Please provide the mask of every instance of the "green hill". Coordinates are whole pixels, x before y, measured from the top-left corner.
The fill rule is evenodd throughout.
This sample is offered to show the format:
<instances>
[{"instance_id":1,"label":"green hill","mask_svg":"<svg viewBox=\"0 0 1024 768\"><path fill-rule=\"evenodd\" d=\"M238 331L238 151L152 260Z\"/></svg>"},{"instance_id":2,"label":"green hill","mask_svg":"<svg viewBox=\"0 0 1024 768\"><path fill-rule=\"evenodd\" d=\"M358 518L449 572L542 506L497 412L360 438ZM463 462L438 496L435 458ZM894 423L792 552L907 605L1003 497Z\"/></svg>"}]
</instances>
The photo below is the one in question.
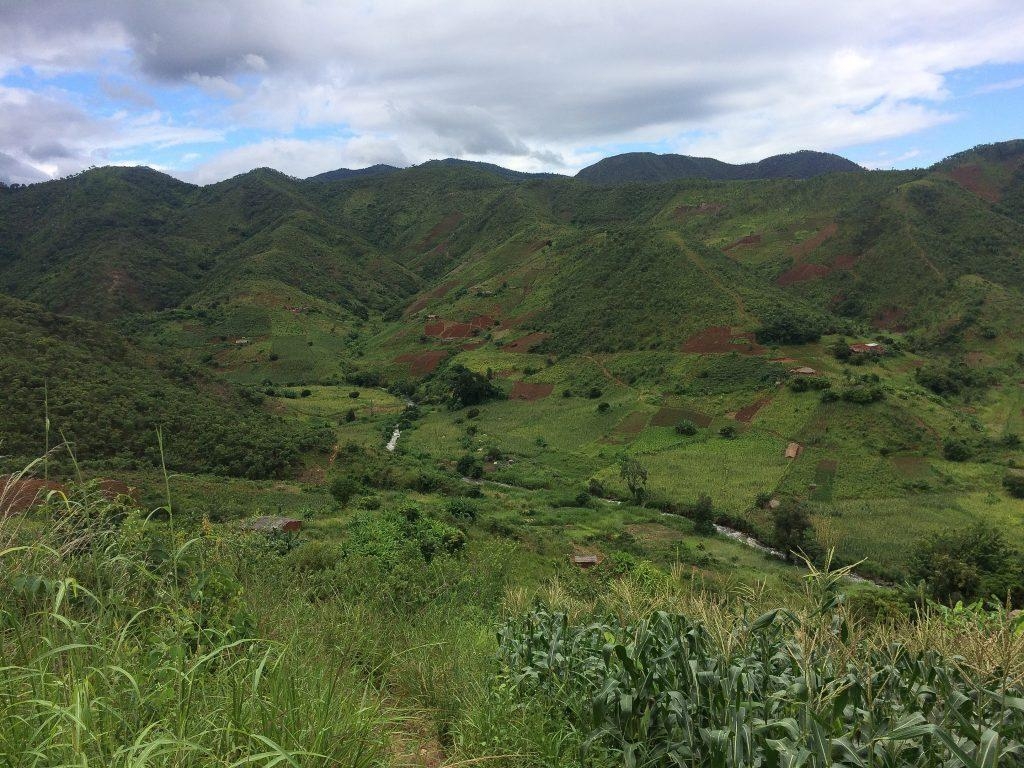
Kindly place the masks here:
<instances>
[{"instance_id":1,"label":"green hill","mask_svg":"<svg viewBox=\"0 0 1024 768\"><path fill-rule=\"evenodd\" d=\"M110 329L94 323L52 314L34 305L0 296L0 442L8 469L20 469L26 461L42 455L47 442L45 422L50 421L49 445L54 446L66 439L77 456L84 461L103 461L123 469L160 465L157 429L163 430L167 465L175 470L255 477L278 477L296 470L310 450L326 451L331 444L330 432L283 421L262 409L263 396L229 387L179 360L143 354ZM66 464L67 455L60 450L57 460Z\"/></svg>"},{"instance_id":2,"label":"green hill","mask_svg":"<svg viewBox=\"0 0 1024 768\"><path fill-rule=\"evenodd\" d=\"M730 164L715 159L672 154L658 154L647 152L627 153L605 158L579 171L575 178L598 184L615 184L633 182L658 182L682 179L739 180L782 178L807 178L828 173L863 171L861 167L851 161L834 154L804 150L795 153L773 156L754 163L742 164Z\"/></svg>"}]
</instances>

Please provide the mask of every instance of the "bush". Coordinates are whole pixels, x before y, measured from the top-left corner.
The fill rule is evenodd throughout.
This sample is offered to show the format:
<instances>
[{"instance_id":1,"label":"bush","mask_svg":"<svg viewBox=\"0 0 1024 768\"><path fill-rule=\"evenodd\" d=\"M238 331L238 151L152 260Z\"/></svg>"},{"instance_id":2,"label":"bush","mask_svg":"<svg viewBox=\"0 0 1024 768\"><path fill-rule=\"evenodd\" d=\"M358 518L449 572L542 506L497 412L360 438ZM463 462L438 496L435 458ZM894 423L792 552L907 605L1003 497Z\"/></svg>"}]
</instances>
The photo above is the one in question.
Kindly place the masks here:
<instances>
[{"instance_id":1,"label":"bush","mask_svg":"<svg viewBox=\"0 0 1024 768\"><path fill-rule=\"evenodd\" d=\"M352 497L361 489L360 483L353 478L348 476L335 478L330 487L330 493L341 506L347 506Z\"/></svg>"},{"instance_id":2,"label":"bush","mask_svg":"<svg viewBox=\"0 0 1024 768\"><path fill-rule=\"evenodd\" d=\"M757 332L757 340L764 344L803 344L819 340L824 330L824 323L821 317L796 307L786 307L778 306L762 314L762 326Z\"/></svg>"},{"instance_id":3,"label":"bush","mask_svg":"<svg viewBox=\"0 0 1024 768\"><path fill-rule=\"evenodd\" d=\"M597 413L607 413L610 409L610 404L607 402L601 402L597 407Z\"/></svg>"},{"instance_id":4,"label":"bush","mask_svg":"<svg viewBox=\"0 0 1024 768\"><path fill-rule=\"evenodd\" d=\"M352 390L354 391L350 391L348 396L353 399L356 399L360 397L360 392L357 390Z\"/></svg>"},{"instance_id":5,"label":"bush","mask_svg":"<svg viewBox=\"0 0 1024 768\"><path fill-rule=\"evenodd\" d=\"M449 501L446 507L447 514L454 520L460 522L464 522L471 523L476 521L478 512L476 504L468 499L456 498Z\"/></svg>"},{"instance_id":6,"label":"bush","mask_svg":"<svg viewBox=\"0 0 1024 768\"><path fill-rule=\"evenodd\" d=\"M856 404L868 404L878 402L884 399L884 392L879 384L863 382L855 385L843 391L841 396L844 401L850 402Z\"/></svg>"},{"instance_id":7,"label":"bush","mask_svg":"<svg viewBox=\"0 0 1024 768\"><path fill-rule=\"evenodd\" d=\"M474 455L468 454L463 456L457 461L456 468L459 475L475 479L481 479L483 472L483 465Z\"/></svg>"},{"instance_id":8,"label":"bush","mask_svg":"<svg viewBox=\"0 0 1024 768\"><path fill-rule=\"evenodd\" d=\"M588 390L587 395L588 399L597 399L601 397L603 393L602 390L596 387L593 387Z\"/></svg>"},{"instance_id":9,"label":"bush","mask_svg":"<svg viewBox=\"0 0 1024 768\"><path fill-rule=\"evenodd\" d=\"M992 597L1004 601L1009 593L1014 604L1020 604L1024 594L1024 575L1020 558L1009 545L1000 531L982 522L964 531L951 531L933 535L919 544L911 560L911 573L914 578L926 584L932 596L939 601L950 603Z\"/></svg>"},{"instance_id":10,"label":"bush","mask_svg":"<svg viewBox=\"0 0 1024 768\"><path fill-rule=\"evenodd\" d=\"M676 424L674 429L675 433L679 435L692 436L698 433L698 428L696 424L688 420L684 420Z\"/></svg>"},{"instance_id":11,"label":"bush","mask_svg":"<svg viewBox=\"0 0 1024 768\"><path fill-rule=\"evenodd\" d=\"M732 424L728 424L724 426L719 430L720 436L727 439L732 439L736 437L738 433L737 427Z\"/></svg>"},{"instance_id":12,"label":"bush","mask_svg":"<svg viewBox=\"0 0 1024 768\"><path fill-rule=\"evenodd\" d=\"M345 415L345 422L350 423L356 421L356 414L355 409L349 408Z\"/></svg>"},{"instance_id":13,"label":"bush","mask_svg":"<svg viewBox=\"0 0 1024 768\"><path fill-rule=\"evenodd\" d=\"M1013 498L1024 499L1024 474L1017 472L1011 472L1003 477L1003 485L1007 491Z\"/></svg>"},{"instance_id":14,"label":"bush","mask_svg":"<svg viewBox=\"0 0 1024 768\"><path fill-rule=\"evenodd\" d=\"M943 446L943 455L948 461L962 462L968 460L972 455L972 450L968 443L961 439L951 438L944 441Z\"/></svg>"}]
</instances>

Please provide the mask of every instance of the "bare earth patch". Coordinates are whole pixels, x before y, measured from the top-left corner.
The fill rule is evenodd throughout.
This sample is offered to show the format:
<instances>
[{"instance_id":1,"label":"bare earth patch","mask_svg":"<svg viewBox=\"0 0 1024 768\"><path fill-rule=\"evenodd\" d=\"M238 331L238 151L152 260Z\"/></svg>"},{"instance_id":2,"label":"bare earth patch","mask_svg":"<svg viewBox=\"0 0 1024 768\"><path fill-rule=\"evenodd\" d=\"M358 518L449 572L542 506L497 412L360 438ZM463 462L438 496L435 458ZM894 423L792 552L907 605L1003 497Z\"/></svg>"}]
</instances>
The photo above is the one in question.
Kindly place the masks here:
<instances>
[{"instance_id":1,"label":"bare earth patch","mask_svg":"<svg viewBox=\"0 0 1024 768\"><path fill-rule=\"evenodd\" d=\"M759 245L762 241L762 235L759 233L749 235L745 236L735 241L724 248L723 251L729 251L741 247Z\"/></svg>"},{"instance_id":2,"label":"bare earth patch","mask_svg":"<svg viewBox=\"0 0 1024 768\"><path fill-rule=\"evenodd\" d=\"M985 178L982 170L977 164L965 164L954 169L949 173L953 180L969 191L975 194L988 202L998 202L1001 196L999 190L992 182Z\"/></svg>"},{"instance_id":3,"label":"bare earth patch","mask_svg":"<svg viewBox=\"0 0 1024 768\"><path fill-rule=\"evenodd\" d=\"M814 264L805 262L796 265L780 275L776 280L777 285L784 287L795 283L812 281L821 279L825 277L830 273L830 269L827 265L821 264Z\"/></svg>"},{"instance_id":4,"label":"bare earth patch","mask_svg":"<svg viewBox=\"0 0 1024 768\"><path fill-rule=\"evenodd\" d=\"M669 427L674 426L684 420L690 421L700 427L704 428L709 427L712 421L711 417L698 411L683 407L674 407L664 406L651 418L650 426L656 426Z\"/></svg>"},{"instance_id":5,"label":"bare earth patch","mask_svg":"<svg viewBox=\"0 0 1024 768\"><path fill-rule=\"evenodd\" d=\"M510 399L514 399L528 401L535 401L549 396L554 389L554 385L550 383L532 383L519 381L514 384L510 394Z\"/></svg>"},{"instance_id":6,"label":"bare earth patch","mask_svg":"<svg viewBox=\"0 0 1024 768\"><path fill-rule=\"evenodd\" d=\"M550 334L542 332L534 332L506 344L502 347L503 351L518 353L526 353L546 339L550 337Z\"/></svg>"},{"instance_id":7,"label":"bare earth patch","mask_svg":"<svg viewBox=\"0 0 1024 768\"><path fill-rule=\"evenodd\" d=\"M794 246L790 249L790 253L797 258L804 258L837 233L838 227L836 223L832 222L820 230L809 238Z\"/></svg>"},{"instance_id":8,"label":"bare earth patch","mask_svg":"<svg viewBox=\"0 0 1024 768\"><path fill-rule=\"evenodd\" d=\"M407 353L395 358L395 362L401 363L409 365L410 373L419 376L428 374L436 370L441 361L448 357L448 352L444 350L433 350L419 353Z\"/></svg>"},{"instance_id":9,"label":"bare earth patch","mask_svg":"<svg viewBox=\"0 0 1024 768\"><path fill-rule=\"evenodd\" d=\"M750 423L761 409L772 401L772 396L765 396L751 404L740 409L735 415L735 420L744 423Z\"/></svg>"},{"instance_id":10,"label":"bare earth patch","mask_svg":"<svg viewBox=\"0 0 1024 768\"><path fill-rule=\"evenodd\" d=\"M756 343L753 332L733 333L729 326L714 326L705 329L695 334L685 341L681 348L682 352L701 353L720 353L737 352L743 354L757 354L765 350Z\"/></svg>"}]
</instances>

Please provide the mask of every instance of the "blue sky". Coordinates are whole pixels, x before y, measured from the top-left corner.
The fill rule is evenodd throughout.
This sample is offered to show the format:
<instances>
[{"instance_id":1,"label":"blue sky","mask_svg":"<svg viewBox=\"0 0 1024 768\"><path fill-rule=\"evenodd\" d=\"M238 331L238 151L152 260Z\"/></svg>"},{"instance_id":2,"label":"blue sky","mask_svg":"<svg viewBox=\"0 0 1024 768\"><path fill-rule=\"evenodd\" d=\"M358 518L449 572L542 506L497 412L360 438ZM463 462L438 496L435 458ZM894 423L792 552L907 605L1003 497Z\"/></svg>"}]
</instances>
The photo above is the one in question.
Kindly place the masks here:
<instances>
[{"instance_id":1,"label":"blue sky","mask_svg":"<svg viewBox=\"0 0 1024 768\"><path fill-rule=\"evenodd\" d=\"M405 165L447 155L482 160L515 168L570 173L602 157L625 151L680 152L738 162L805 148L837 152L871 168L921 167L968 146L1024 137L1024 3L999 1L863 0L834 7L794 0L772 3L647 0L629 3L600 0L448 2L441 16L435 2L341 3L312 0L218 0L140 3L103 0L0 0L0 180L25 183L59 177L98 164L147 164L198 184L213 182L263 165L298 176L380 162Z\"/></svg>"}]
</instances>

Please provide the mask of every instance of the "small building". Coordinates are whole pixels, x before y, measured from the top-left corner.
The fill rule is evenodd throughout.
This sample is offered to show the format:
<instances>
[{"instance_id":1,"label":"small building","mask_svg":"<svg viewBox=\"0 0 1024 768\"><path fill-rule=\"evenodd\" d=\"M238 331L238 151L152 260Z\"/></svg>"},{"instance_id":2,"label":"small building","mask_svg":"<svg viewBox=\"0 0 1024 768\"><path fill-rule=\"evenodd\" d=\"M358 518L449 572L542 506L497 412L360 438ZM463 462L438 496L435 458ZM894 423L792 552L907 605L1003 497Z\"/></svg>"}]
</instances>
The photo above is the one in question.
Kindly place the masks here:
<instances>
[{"instance_id":1,"label":"small building","mask_svg":"<svg viewBox=\"0 0 1024 768\"><path fill-rule=\"evenodd\" d=\"M269 533L295 533L301 530L302 525L302 521L296 519L279 516L261 516L250 522L247 527L251 530Z\"/></svg>"},{"instance_id":2,"label":"small building","mask_svg":"<svg viewBox=\"0 0 1024 768\"><path fill-rule=\"evenodd\" d=\"M798 457L802 451L802 446L798 443L794 442L790 442L787 447L785 453L785 458L790 459L794 459Z\"/></svg>"},{"instance_id":3,"label":"small building","mask_svg":"<svg viewBox=\"0 0 1024 768\"><path fill-rule=\"evenodd\" d=\"M571 557L573 564L581 568L586 569L596 566L599 562L599 557L595 554L576 554Z\"/></svg>"},{"instance_id":4,"label":"small building","mask_svg":"<svg viewBox=\"0 0 1024 768\"><path fill-rule=\"evenodd\" d=\"M790 373L797 375L803 375L810 376L817 375L817 371L810 367L805 366L801 367L790 369Z\"/></svg>"},{"instance_id":5,"label":"small building","mask_svg":"<svg viewBox=\"0 0 1024 768\"><path fill-rule=\"evenodd\" d=\"M250 340L246 338L239 338L234 341L235 346L246 346L250 344Z\"/></svg>"},{"instance_id":6,"label":"small building","mask_svg":"<svg viewBox=\"0 0 1024 768\"><path fill-rule=\"evenodd\" d=\"M867 343L856 343L849 346L850 352L857 354L869 354L880 355L885 353L886 349L884 345L877 342L869 342Z\"/></svg>"}]
</instances>

